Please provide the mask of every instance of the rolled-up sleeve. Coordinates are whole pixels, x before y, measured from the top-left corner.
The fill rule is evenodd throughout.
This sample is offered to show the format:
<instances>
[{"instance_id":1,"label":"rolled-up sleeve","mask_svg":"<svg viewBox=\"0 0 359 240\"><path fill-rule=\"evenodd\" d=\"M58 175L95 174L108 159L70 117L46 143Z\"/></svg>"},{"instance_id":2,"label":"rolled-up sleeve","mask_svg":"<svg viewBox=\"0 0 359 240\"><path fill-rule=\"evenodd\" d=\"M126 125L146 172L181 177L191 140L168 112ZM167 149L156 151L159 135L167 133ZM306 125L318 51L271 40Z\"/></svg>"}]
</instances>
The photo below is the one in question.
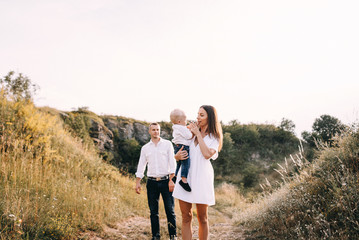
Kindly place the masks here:
<instances>
[{"instance_id":1,"label":"rolled-up sleeve","mask_svg":"<svg viewBox=\"0 0 359 240\"><path fill-rule=\"evenodd\" d=\"M181 133L186 140L188 140L192 138L193 136L192 132L188 129L187 128L183 128Z\"/></svg>"},{"instance_id":2,"label":"rolled-up sleeve","mask_svg":"<svg viewBox=\"0 0 359 240\"><path fill-rule=\"evenodd\" d=\"M174 155L174 150L173 146L171 142L167 142L169 143L168 146L168 154L169 160L168 158L169 164L169 166L170 174L175 173L176 169L176 163L177 165Z\"/></svg>"},{"instance_id":3,"label":"rolled-up sleeve","mask_svg":"<svg viewBox=\"0 0 359 240\"><path fill-rule=\"evenodd\" d=\"M141 151L140 157L137 168L137 172L135 174L137 178L141 178L141 180L144 176L144 172L147 164L147 160L145 155L145 151L143 147L142 146Z\"/></svg>"},{"instance_id":4,"label":"rolled-up sleeve","mask_svg":"<svg viewBox=\"0 0 359 240\"><path fill-rule=\"evenodd\" d=\"M209 148L215 150L216 152L211 158L212 160L216 160L218 157L218 153L219 143L218 139L214 138L212 139L211 140L211 141L208 146Z\"/></svg>"}]
</instances>

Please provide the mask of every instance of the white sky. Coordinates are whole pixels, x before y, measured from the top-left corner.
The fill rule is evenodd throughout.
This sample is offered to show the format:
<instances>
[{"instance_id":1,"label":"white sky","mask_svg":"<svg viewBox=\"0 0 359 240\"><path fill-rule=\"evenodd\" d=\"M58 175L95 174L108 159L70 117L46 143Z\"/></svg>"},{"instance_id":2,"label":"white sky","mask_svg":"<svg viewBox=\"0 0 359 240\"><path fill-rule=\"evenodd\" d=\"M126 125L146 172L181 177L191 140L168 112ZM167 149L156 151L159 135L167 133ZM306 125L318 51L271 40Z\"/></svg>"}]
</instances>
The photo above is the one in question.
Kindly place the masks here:
<instances>
[{"instance_id":1,"label":"white sky","mask_svg":"<svg viewBox=\"0 0 359 240\"><path fill-rule=\"evenodd\" d=\"M39 85L41 89L35 101L38 106L48 106L63 110L86 106L97 114L119 115L147 121L168 121L171 109L178 108L185 110L189 119L195 119L200 105L210 104L216 107L220 118L225 124L235 118L242 123L270 123L279 124L283 117L293 120L298 134L304 130L310 130L315 118L323 114L335 116L345 123L357 121L359 114L359 14L359 1L302 0L298 1L282 0L246 0L197 1L189 0L174 1L168 0L86 0L38 1L0 0L0 77L12 70L23 73Z\"/></svg>"}]
</instances>

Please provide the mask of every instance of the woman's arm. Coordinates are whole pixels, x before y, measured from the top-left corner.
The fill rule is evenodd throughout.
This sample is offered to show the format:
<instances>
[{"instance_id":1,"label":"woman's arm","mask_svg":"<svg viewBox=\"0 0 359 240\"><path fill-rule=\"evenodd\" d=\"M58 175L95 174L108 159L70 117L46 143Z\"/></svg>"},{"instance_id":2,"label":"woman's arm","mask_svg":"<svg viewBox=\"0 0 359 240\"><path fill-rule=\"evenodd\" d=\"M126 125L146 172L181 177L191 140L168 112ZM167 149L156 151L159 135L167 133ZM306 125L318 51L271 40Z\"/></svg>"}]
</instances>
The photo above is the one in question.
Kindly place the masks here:
<instances>
[{"instance_id":1,"label":"woman's arm","mask_svg":"<svg viewBox=\"0 0 359 240\"><path fill-rule=\"evenodd\" d=\"M198 143L203 156L206 158L204 159L210 159L216 152L217 151L213 149L208 147L205 143L201 134L195 136L197 136Z\"/></svg>"},{"instance_id":2,"label":"woman's arm","mask_svg":"<svg viewBox=\"0 0 359 240\"><path fill-rule=\"evenodd\" d=\"M197 138L198 143L203 156L206 158L204 159L210 159L216 152L217 151L213 149L208 147L204 141L204 140L200 131L199 130L197 125L193 123L190 123L190 128L193 133Z\"/></svg>"}]
</instances>

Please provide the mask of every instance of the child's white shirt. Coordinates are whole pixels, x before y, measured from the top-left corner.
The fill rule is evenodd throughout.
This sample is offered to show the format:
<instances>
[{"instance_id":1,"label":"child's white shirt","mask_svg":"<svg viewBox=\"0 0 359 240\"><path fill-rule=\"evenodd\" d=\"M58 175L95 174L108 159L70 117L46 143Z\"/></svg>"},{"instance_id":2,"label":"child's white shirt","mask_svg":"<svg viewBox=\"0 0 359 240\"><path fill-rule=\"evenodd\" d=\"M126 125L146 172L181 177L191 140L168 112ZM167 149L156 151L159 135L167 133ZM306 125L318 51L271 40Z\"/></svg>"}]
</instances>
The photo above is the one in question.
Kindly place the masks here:
<instances>
[{"instance_id":1,"label":"child's white shirt","mask_svg":"<svg viewBox=\"0 0 359 240\"><path fill-rule=\"evenodd\" d=\"M172 125L173 133L172 132L173 137L172 142L175 144L181 144L189 146L191 141L192 136L192 132L185 126L177 124Z\"/></svg>"}]
</instances>

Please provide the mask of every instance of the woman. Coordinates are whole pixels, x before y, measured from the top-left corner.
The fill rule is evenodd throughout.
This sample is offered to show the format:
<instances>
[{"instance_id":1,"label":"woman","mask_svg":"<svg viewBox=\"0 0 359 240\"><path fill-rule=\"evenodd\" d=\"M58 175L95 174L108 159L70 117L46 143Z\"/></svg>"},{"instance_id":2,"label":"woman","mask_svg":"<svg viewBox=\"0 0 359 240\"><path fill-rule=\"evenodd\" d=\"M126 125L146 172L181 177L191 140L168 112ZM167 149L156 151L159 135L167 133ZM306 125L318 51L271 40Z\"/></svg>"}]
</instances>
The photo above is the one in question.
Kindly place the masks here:
<instances>
[{"instance_id":1,"label":"woman","mask_svg":"<svg viewBox=\"0 0 359 240\"><path fill-rule=\"evenodd\" d=\"M179 199L179 203L182 215L182 236L184 240L192 240L192 204L196 203L198 222L199 220L199 239L204 240L208 239L209 232L208 217L208 206L215 204L214 187L214 174L210 159L214 160L218 157L218 153L221 149L223 140L221 124L218 120L216 109L212 106L204 105L199 108L197 119L197 123L191 123L189 126L194 136L190 145L190 153L191 164L190 166L187 180L193 191L188 192L179 186L179 177L177 180L173 194L175 198ZM179 151L176 155L176 160L182 160L187 158L187 153L184 151Z\"/></svg>"}]
</instances>

